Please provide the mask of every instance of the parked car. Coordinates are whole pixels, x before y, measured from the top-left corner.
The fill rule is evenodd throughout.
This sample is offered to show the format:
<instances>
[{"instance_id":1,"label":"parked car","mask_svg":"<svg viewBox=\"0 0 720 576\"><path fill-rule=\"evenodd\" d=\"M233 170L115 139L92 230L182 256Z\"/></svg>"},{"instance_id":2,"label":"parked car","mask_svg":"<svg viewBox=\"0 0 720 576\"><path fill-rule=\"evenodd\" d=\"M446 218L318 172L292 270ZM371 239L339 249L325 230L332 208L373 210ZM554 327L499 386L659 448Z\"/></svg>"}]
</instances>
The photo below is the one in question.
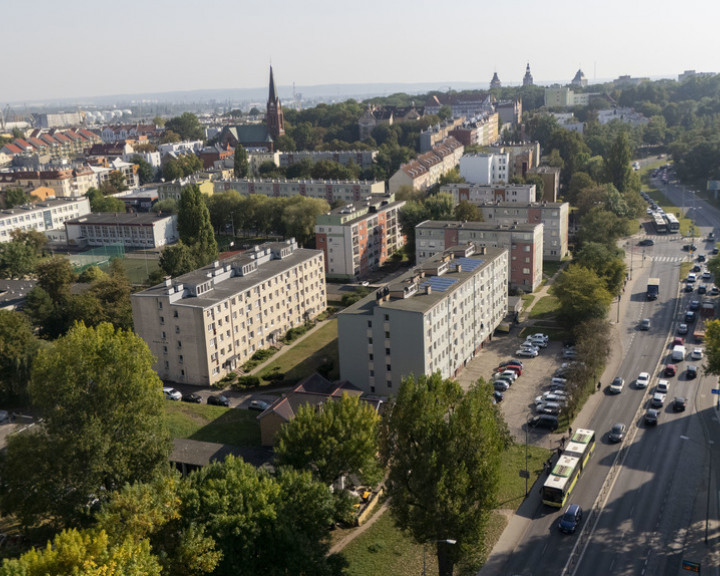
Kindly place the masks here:
<instances>
[{"instance_id":1,"label":"parked car","mask_svg":"<svg viewBox=\"0 0 720 576\"><path fill-rule=\"evenodd\" d=\"M493 393L493 398L496 403L500 402L504 399L504 395L501 391L495 390Z\"/></svg>"},{"instance_id":2,"label":"parked car","mask_svg":"<svg viewBox=\"0 0 720 576\"><path fill-rule=\"evenodd\" d=\"M611 383L609 389L610 393L617 394L621 393L624 386L624 379L620 377L615 377Z\"/></svg>"},{"instance_id":3,"label":"parked car","mask_svg":"<svg viewBox=\"0 0 720 576\"><path fill-rule=\"evenodd\" d=\"M253 410L259 411L263 411L270 407L270 403L266 401L262 400L251 400L248 406L248 409Z\"/></svg>"},{"instance_id":4,"label":"parked car","mask_svg":"<svg viewBox=\"0 0 720 576\"><path fill-rule=\"evenodd\" d=\"M493 386L495 391L505 392L509 389L510 385L507 381L503 380L501 380L493 382Z\"/></svg>"},{"instance_id":5,"label":"parked car","mask_svg":"<svg viewBox=\"0 0 720 576\"><path fill-rule=\"evenodd\" d=\"M653 425L657 425L660 412L659 410L653 408L649 408L646 412L644 418L645 424L649 426Z\"/></svg>"},{"instance_id":6,"label":"parked car","mask_svg":"<svg viewBox=\"0 0 720 576\"><path fill-rule=\"evenodd\" d=\"M500 371L511 371L515 373L518 377L522 375L522 371L523 371L521 366L513 365L509 365L500 369Z\"/></svg>"},{"instance_id":7,"label":"parked car","mask_svg":"<svg viewBox=\"0 0 720 576\"><path fill-rule=\"evenodd\" d=\"M650 374L646 372L641 372L638 376L636 380L636 387L640 389L644 389L648 387L650 379Z\"/></svg>"},{"instance_id":8,"label":"parked car","mask_svg":"<svg viewBox=\"0 0 720 576\"><path fill-rule=\"evenodd\" d=\"M691 359L694 360L701 360L703 357L703 350L700 348L694 348L694 349L691 354Z\"/></svg>"},{"instance_id":9,"label":"parked car","mask_svg":"<svg viewBox=\"0 0 720 576\"><path fill-rule=\"evenodd\" d=\"M163 387L163 391L165 398L171 400L176 401L180 401L182 398L182 393L175 389L171 387Z\"/></svg>"},{"instance_id":10,"label":"parked car","mask_svg":"<svg viewBox=\"0 0 720 576\"><path fill-rule=\"evenodd\" d=\"M537 406L549 402L561 404L565 404L567 401L567 397L563 394L558 394L551 392L545 392L535 398L535 405Z\"/></svg>"},{"instance_id":11,"label":"parked car","mask_svg":"<svg viewBox=\"0 0 720 576\"><path fill-rule=\"evenodd\" d=\"M550 341L549 340L549 335L542 333L537 333L530 335L525 339L532 339L543 340L546 342Z\"/></svg>"},{"instance_id":12,"label":"parked car","mask_svg":"<svg viewBox=\"0 0 720 576\"><path fill-rule=\"evenodd\" d=\"M221 394L213 395L209 396L207 400L207 404L212 405L216 405L220 406L229 407L229 399Z\"/></svg>"},{"instance_id":13,"label":"parked car","mask_svg":"<svg viewBox=\"0 0 720 576\"><path fill-rule=\"evenodd\" d=\"M674 412L678 412L685 411L686 407L686 399L683 397L675 397L674 399L673 406L673 410Z\"/></svg>"},{"instance_id":14,"label":"parked car","mask_svg":"<svg viewBox=\"0 0 720 576\"><path fill-rule=\"evenodd\" d=\"M524 345L530 345L539 348L546 348L548 344L547 340L538 339L531 337L529 337L525 340Z\"/></svg>"},{"instance_id":15,"label":"parked car","mask_svg":"<svg viewBox=\"0 0 720 576\"><path fill-rule=\"evenodd\" d=\"M678 325L677 332L679 334L686 335L688 332L688 325L684 323L682 323Z\"/></svg>"},{"instance_id":16,"label":"parked car","mask_svg":"<svg viewBox=\"0 0 720 576\"><path fill-rule=\"evenodd\" d=\"M663 373L665 377L672 377L676 375L677 369L676 365L671 363L665 365Z\"/></svg>"},{"instance_id":17,"label":"parked car","mask_svg":"<svg viewBox=\"0 0 720 576\"><path fill-rule=\"evenodd\" d=\"M546 414L541 414L531 418L528 422L528 425L532 428L541 428L548 429L555 432L559 425L557 417L552 415Z\"/></svg>"},{"instance_id":18,"label":"parked car","mask_svg":"<svg viewBox=\"0 0 720 576\"><path fill-rule=\"evenodd\" d=\"M515 371L511 370L506 370L498 374L496 372L496 378L501 377L506 378L513 382L518 379L518 375Z\"/></svg>"},{"instance_id":19,"label":"parked car","mask_svg":"<svg viewBox=\"0 0 720 576\"><path fill-rule=\"evenodd\" d=\"M687 365L686 370L686 379L691 380L689 379L694 379L696 378L698 374L698 370L697 366L693 365Z\"/></svg>"},{"instance_id":20,"label":"parked car","mask_svg":"<svg viewBox=\"0 0 720 576\"><path fill-rule=\"evenodd\" d=\"M199 394L191 392L187 392L183 394L182 395L181 400L185 402L194 403L200 403L202 402L202 398Z\"/></svg>"},{"instance_id":21,"label":"parked car","mask_svg":"<svg viewBox=\"0 0 720 576\"><path fill-rule=\"evenodd\" d=\"M523 362L519 360L513 359L509 359L511 360L504 361L499 364L500 367L506 367L504 366L514 365L518 366L523 367Z\"/></svg>"},{"instance_id":22,"label":"parked car","mask_svg":"<svg viewBox=\"0 0 720 576\"><path fill-rule=\"evenodd\" d=\"M517 356L533 358L538 356L538 352L539 351L530 349L524 348L517 350L515 353Z\"/></svg>"},{"instance_id":23,"label":"parked car","mask_svg":"<svg viewBox=\"0 0 720 576\"><path fill-rule=\"evenodd\" d=\"M574 533L582 520L583 512L581 507L576 504L570 504L558 522L558 527L561 532L566 533Z\"/></svg>"},{"instance_id":24,"label":"parked car","mask_svg":"<svg viewBox=\"0 0 720 576\"><path fill-rule=\"evenodd\" d=\"M575 359L579 356L578 355L577 351L573 348L567 348L563 350L563 358L568 359Z\"/></svg>"},{"instance_id":25,"label":"parked car","mask_svg":"<svg viewBox=\"0 0 720 576\"><path fill-rule=\"evenodd\" d=\"M546 402L536 405L536 410L538 414L559 415L564 405L554 402Z\"/></svg>"},{"instance_id":26,"label":"parked car","mask_svg":"<svg viewBox=\"0 0 720 576\"><path fill-rule=\"evenodd\" d=\"M646 319L642 319L639 325L639 329L643 331L647 331L650 330L651 324L651 320L648 318L644 318Z\"/></svg>"},{"instance_id":27,"label":"parked car","mask_svg":"<svg viewBox=\"0 0 720 576\"><path fill-rule=\"evenodd\" d=\"M626 432L626 427L624 423L615 423L611 429L608 436L609 441L616 443L620 442L624 439Z\"/></svg>"}]
</instances>

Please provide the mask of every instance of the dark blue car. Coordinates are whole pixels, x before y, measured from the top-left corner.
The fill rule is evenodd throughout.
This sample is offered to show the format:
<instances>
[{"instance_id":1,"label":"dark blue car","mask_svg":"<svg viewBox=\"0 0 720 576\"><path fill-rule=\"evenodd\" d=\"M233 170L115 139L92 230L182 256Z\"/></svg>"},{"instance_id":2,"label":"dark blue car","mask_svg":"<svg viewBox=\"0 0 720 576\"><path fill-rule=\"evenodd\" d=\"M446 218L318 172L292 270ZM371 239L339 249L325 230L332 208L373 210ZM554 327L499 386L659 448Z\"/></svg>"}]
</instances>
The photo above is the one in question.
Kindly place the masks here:
<instances>
[{"instance_id":1,"label":"dark blue car","mask_svg":"<svg viewBox=\"0 0 720 576\"><path fill-rule=\"evenodd\" d=\"M563 515L559 520L558 527L561 532L569 534L575 532L582 518L583 512L581 507L576 504L570 504Z\"/></svg>"}]
</instances>

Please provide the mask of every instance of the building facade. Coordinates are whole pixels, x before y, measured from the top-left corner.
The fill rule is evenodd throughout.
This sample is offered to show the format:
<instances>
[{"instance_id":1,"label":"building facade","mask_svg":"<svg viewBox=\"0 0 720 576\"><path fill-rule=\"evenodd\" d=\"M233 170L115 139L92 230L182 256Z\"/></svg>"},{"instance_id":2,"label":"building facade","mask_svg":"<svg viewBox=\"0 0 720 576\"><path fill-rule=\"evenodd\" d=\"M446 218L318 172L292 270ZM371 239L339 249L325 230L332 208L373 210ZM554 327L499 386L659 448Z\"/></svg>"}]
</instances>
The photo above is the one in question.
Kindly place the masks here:
<instances>
[{"instance_id":1,"label":"building facade","mask_svg":"<svg viewBox=\"0 0 720 576\"><path fill-rule=\"evenodd\" d=\"M272 197L290 197L299 195L313 198L324 199L331 204L336 201L355 202L363 200L369 197L385 194L385 184L381 181L372 182L368 181L336 181L314 180L283 180L261 179L243 179L241 180L223 180L215 183L215 192L222 192L235 190L242 194L260 194Z\"/></svg>"},{"instance_id":2,"label":"building facade","mask_svg":"<svg viewBox=\"0 0 720 576\"><path fill-rule=\"evenodd\" d=\"M352 162L364 169L371 167L378 153L378 150L358 150L336 151L316 151L304 150L306 151L284 152L279 152L278 155L279 166L284 168L302 161L308 159L313 163L323 160L333 161L346 166Z\"/></svg>"},{"instance_id":3,"label":"building facade","mask_svg":"<svg viewBox=\"0 0 720 576\"><path fill-rule=\"evenodd\" d=\"M473 244L479 247L506 249L509 253L508 264L508 280L510 288L521 289L526 292L533 292L542 283L543 242L544 230L542 224L517 223L506 225L482 222L440 221L425 221L415 227L416 262L421 262L433 257L452 247Z\"/></svg>"},{"instance_id":4,"label":"building facade","mask_svg":"<svg viewBox=\"0 0 720 576\"><path fill-rule=\"evenodd\" d=\"M103 246L121 244L128 248L158 248L174 242L178 240L177 221L177 215L162 215L150 213L136 213L93 213L65 222L67 244L75 246Z\"/></svg>"},{"instance_id":5,"label":"building facade","mask_svg":"<svg viewBox=\"0 0 720 576\"><path fill-rule=\"evenodd\" d=\"M498 202L477 205L486 223L507 226L517 223L543 224L543 259L558 261L568 255L569 203L545 202L534 203Z\"/></svg>"},{"instance_id":6,"label":"building facade","mask_svg":"<svg viewBox=\"0 0 720 576\"><path fill-rule=\"evenodd\" d=\"M499 152L495 153L469 154L462 156L459 161L460 175L469 183L481 185L489 185L508 181L509 177L508 169L509 159L509 154Z\"/></svg>"},{"instance_id":7,"label":"building facade","mask_svg":"<svg viewBox=\"0 0 720 576\"><path fill-rule=\"evenodd\" d=\"M453 137L449 137L441 143L435 146L432 150L401 166L397 172L389 179L388 189L391 194L395 194L401 187L409 187L415 190L425 190L439 181L442 176L456 167L462 156L465 147Z\"/></svg>"},{"instance_id":8,"label":"building facade","mask_svg":"<svg viewBox=\"0 0 720 576\"><path fill-rule=\"evenodd\" d=\"M444 184L440 189L441 192L451 194L455 205L459 204L462 201L466 201L472 204L479 205L492 202L501 202L522 203L535 202L536 198L536 186L532 184L500 185L470 185L463 183Z\"/></svg>"},{"instance_id":9,"label":"building facade","mask_svg":"<svg viewBox=\"0 0 720 576\"><path fill-rule=\"evenodd\" d=\"M321 251L301 249L292 238L284 242L264 244L246 252L212 264L131 296L135 331L148 345L156 360L154 367L161 379L174 382L208 386L241 367L256 351L273 346L288 330L315 318L327 307L323 255Z\"/></svg>"},{"instance_id":10,"label":"building facade","mask_svg":"<svg viewBox=\"0 0 720 576\"><path fill-rule=\"evenodd\" d=\"M416 266L414 270L397 278L394 282L338 313L338 332L340 376L366 392L382 395L396 395L404 376L439 373L444 378L455 377L490 338L507 311L507 251L493 248L477 249L473 245L454 248Z\"/></svg>"},{"instance_id":11,"label":"building facade","mask_svg":"<svg viewBox=\"0 0 720 576\"><path fill-rule=\"evenodd\" d=\"M368 201L352 203L317 217L315 229L316 248L324 251L326 274L327 278L360 279L384 264L391 255L404 245L405 241L398 219L398 212L405 205L404 201L395 202L393 196L389 195L384 198L374 198Z\"/></svg>"},{"instance_id":12,"label":"building facade","mask_svg":"<svg viewBox=\"0 0 720 576\"><path fill-rule=\"evenodd\" d=\"M79 198L84 197L88 190L99 185L97 177L93 170L88 165L75 168L68 168L14 172L0 174L0 187L21 187L30 190L40 187L45 187L53 189L56 198Z\"/></svg>"},{"instance_id":13,"label":"building facade","mask_svg":"<svg viewBox=\"0 0 720 576\"><path fill-rule=\"evenodd\" d=\"M34 230L48 235L54 231L61 232L64 237L64 225L65 221L83 216L90 213L90 204L88 198L83 197L71 200L63 199L54 199L4 210L0 211L0 242L8 242L12 240L11 233L15 230L29 231ZM55 239L50 237L51 241Z\"/></svg>"}]
</instances>

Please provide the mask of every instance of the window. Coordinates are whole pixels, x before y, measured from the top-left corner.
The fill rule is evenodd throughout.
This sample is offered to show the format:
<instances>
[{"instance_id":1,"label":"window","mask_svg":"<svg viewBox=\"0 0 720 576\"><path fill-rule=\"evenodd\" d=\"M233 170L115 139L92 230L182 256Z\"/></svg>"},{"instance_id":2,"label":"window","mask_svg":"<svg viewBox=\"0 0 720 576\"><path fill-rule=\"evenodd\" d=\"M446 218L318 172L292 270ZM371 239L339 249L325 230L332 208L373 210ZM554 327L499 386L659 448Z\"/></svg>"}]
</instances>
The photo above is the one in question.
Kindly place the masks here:
<instances>
[{"instance_id":1,"label":"window","mask_svg":"<svg viewBox=\"0 0 720 576\"><path fill-rule=\"evenodd\" d=\"M391 366L392 365L388 364L386 365L386 369L388 372L391 371Z\"/></svg>"},{"instance_id":2,"label":"window","mask_svg":"<svg viewBox=\"0 0 720 576\"><path fill-rule=\"evenodd\" d=\"M385 338L390 338L390 333L391 332L387 331L385 333Z\"/></svg>"},{"instance_id":3,"label":"window","mask_svg":"<svg viewBox=\"0 0 720 576\"><path fill-rule=\"evenodd\" d=\"M177 310L175 310L173 314L174 319L179 317L179 314Z\"/></svg>"},{"instance_id":4,"label":"window","mask_svg":"<svg viewBox=\"0 0 720 576\"><path fill-rule=\"evenodd\" d=\"M166 332L164 331L162 331L161 336L164 340L166 337Z\"/></svg>"},{"instance_id":5,"label":"window","mask_svg":"<svg viewBox=\"0 0 720 576\"><path fill-rule=\"evenodd\" d=\"M390 355L391 351L390 352L390 348L386 348L385 351L386 355Z\"/></svg>"},{"instance_id":6,"label":"window","mask_svg":"<svg viewBox=\"0 0 720 576\"><path fill-rule=\"evenodd\" d=\"M367 325L370 329L372 326L372 321L368 320L367 323Z\"/></svg>"},{"instance_id":7,"label":"window","mask_svg":"<svg viewBox=\"0 0 720 576\"><path fill-rule=\"evenodd\" d=\"M164 324L164 316L160 316L160 323L161 325Z\"/></svg>"}]
</instances>

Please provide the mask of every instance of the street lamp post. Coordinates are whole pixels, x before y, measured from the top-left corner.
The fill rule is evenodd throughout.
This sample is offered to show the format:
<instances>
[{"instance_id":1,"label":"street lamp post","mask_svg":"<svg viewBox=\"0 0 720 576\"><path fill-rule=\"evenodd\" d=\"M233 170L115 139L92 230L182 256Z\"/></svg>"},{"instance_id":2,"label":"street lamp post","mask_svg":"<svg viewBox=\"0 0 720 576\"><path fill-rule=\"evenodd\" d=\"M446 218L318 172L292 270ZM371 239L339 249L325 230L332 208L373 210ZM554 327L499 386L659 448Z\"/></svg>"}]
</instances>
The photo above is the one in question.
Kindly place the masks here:
<instances>
[{"instance_id":1,"label":"street lamp post","mask_svg":"<svg viewBox=\"0 0 720 576\"><path fill-rule=\"evenodd\" d=\"M452 545L456 544L457 541L453 539L442 539L438 540L431 541L436 544L439 543L443 543ZM426 542L423 546L423 576L426 576Z\"/></svg>"},{"instance_id":2,"label":"street lamp post","mask_svg":"<svg viewBox=\"0 0 720 576\"><path fill-rule=\"evenodd\" d=\"M681 434L680 438L702 446L707 450L708 466L707 492L706 505L705 539L704 539L706 545L709 545L709 524L710 502L711 479L712 465L712 459L711 446L714 442L712 440L708 440L707 444L701 444L687 436Z\"/></svg>"}]
</instances>

